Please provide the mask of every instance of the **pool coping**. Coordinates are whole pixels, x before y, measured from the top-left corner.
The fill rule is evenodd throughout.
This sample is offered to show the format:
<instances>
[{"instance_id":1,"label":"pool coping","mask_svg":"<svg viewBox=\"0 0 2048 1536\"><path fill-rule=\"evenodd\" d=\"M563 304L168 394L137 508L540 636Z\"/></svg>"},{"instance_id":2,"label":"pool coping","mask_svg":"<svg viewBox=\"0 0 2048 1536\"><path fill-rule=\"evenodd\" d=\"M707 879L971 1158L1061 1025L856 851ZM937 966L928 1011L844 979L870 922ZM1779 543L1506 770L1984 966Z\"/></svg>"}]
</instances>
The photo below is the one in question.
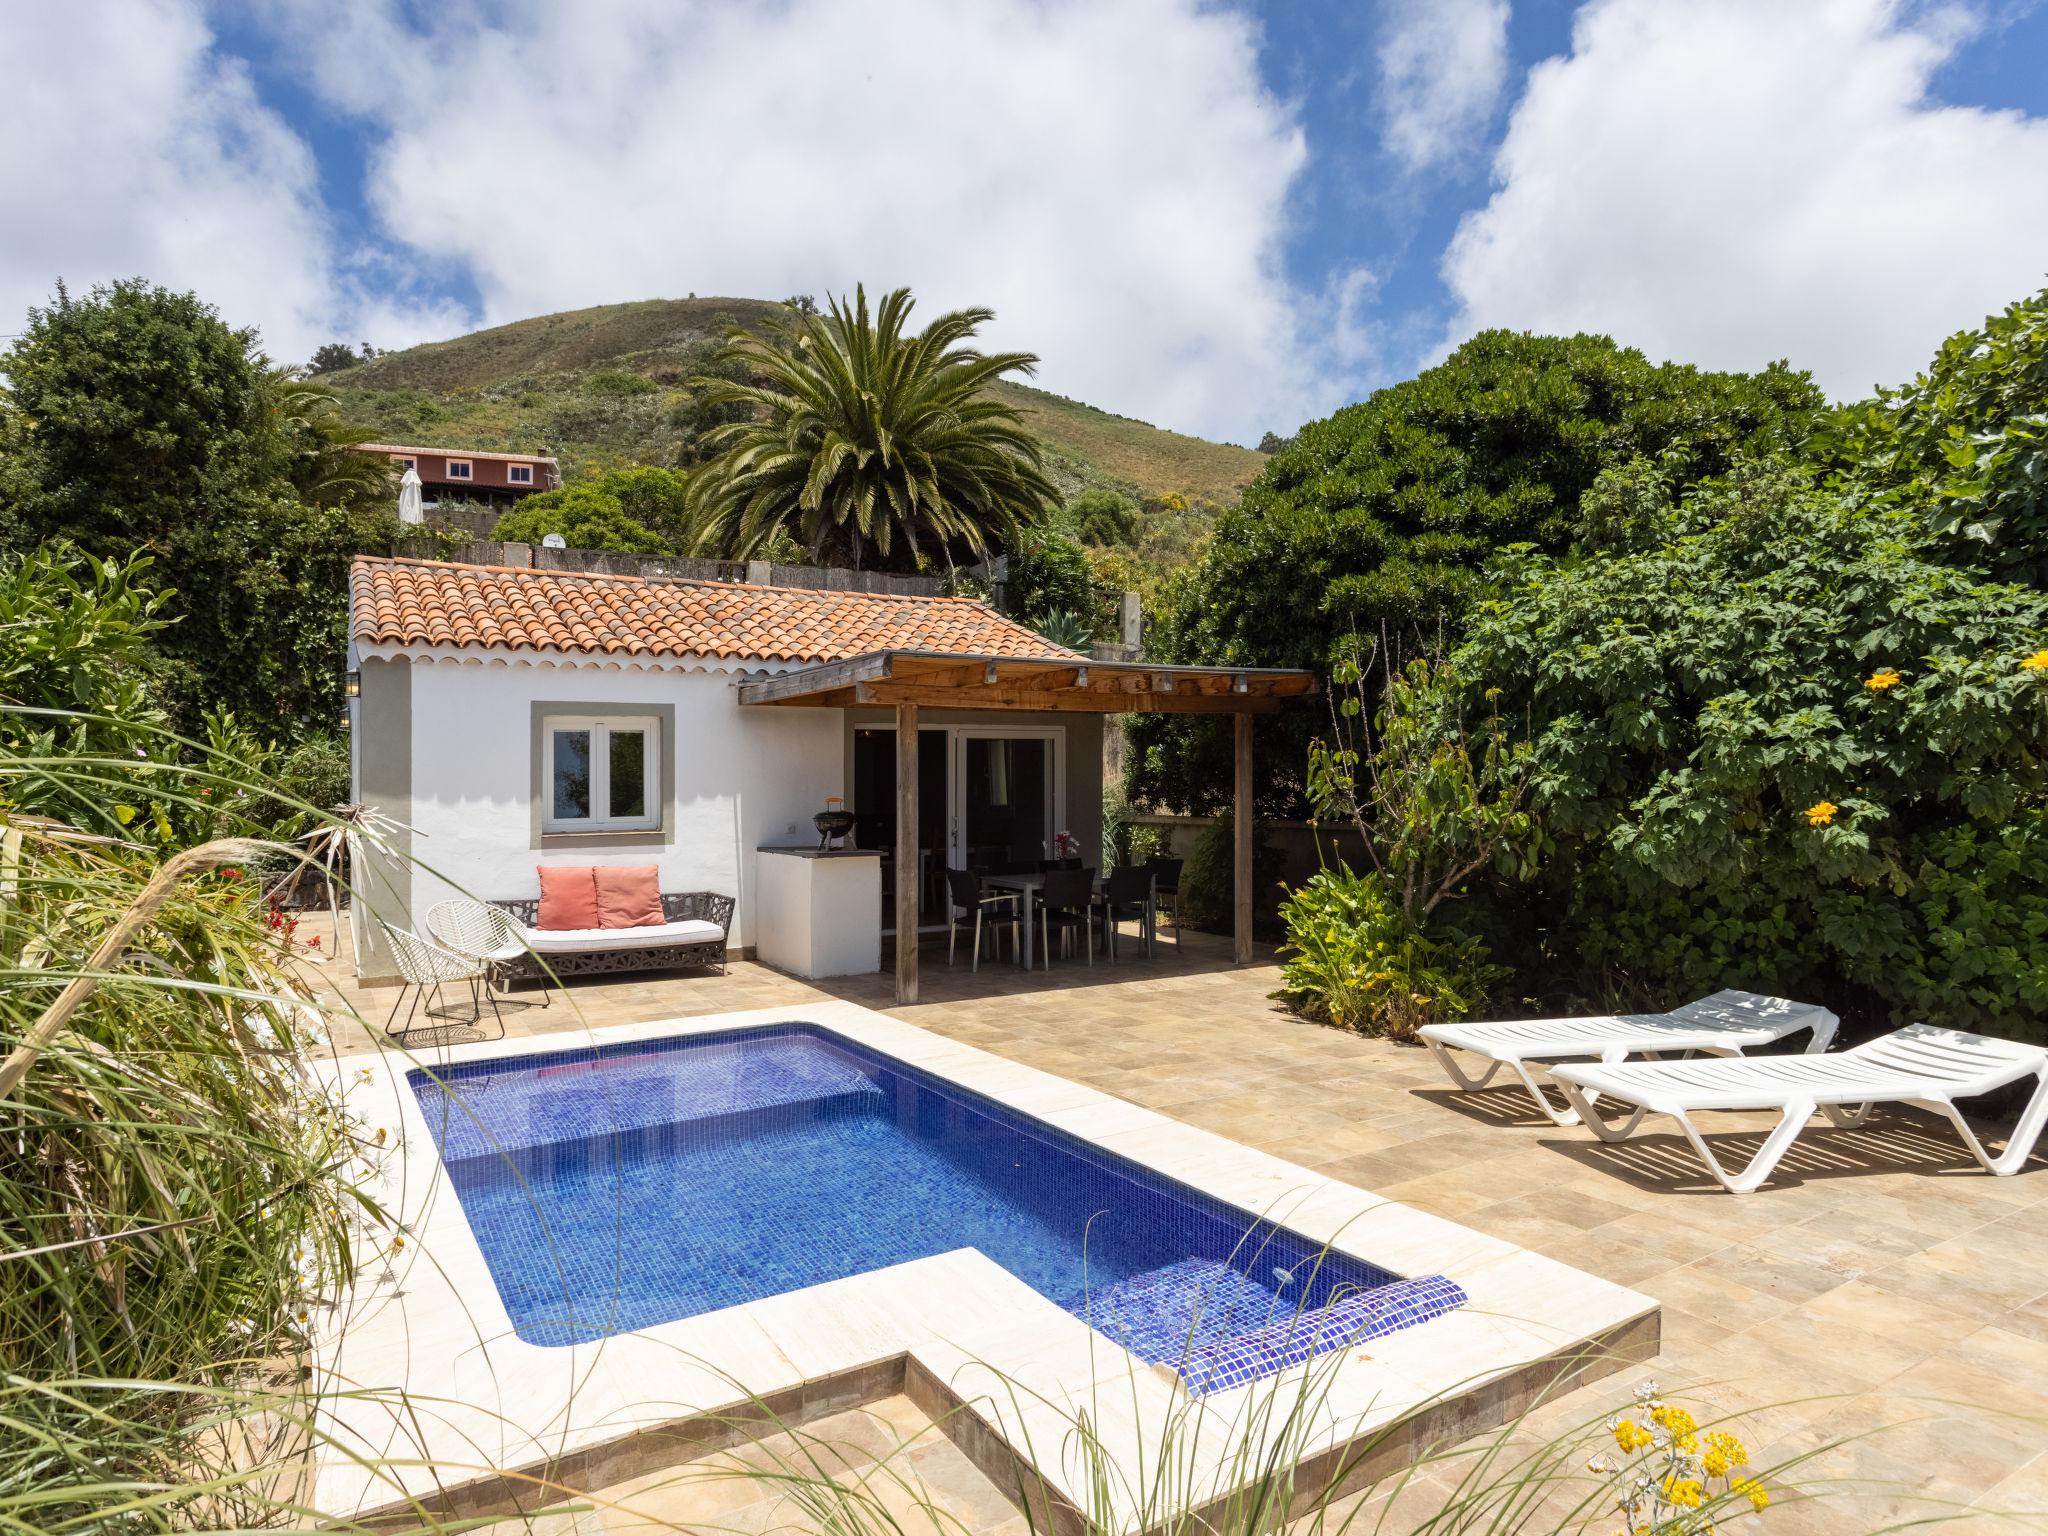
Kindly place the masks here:
<instances>
[{"instance_id":1,"label":"pool coping","mask_svg":"<svg viewBox=\"0 0 2048 1536\"><path fill-rule=\"evenodd\" d=\"M371 1519L426 1506L464 1516L559 1501L541 1479L610 1482L714 1446L731 1426L766 1409L787 1425L872 1400L910 1383L948 1417L944 1427L991 1475L1029 1466L1062 1527L1087 1505L1085 1472L1065 1427L1084 1409L1104 1449L1147 1467L1168 1418L1198 1415L1211 1454L1229 1426L1316 1373L1314 1423L1301 1448L1310 1460L1358 1456L1357 1476L1421 1440L1464 1436L1506 1421L1543 1391L1651 1357L1659 1345L1658 1303L1552 1259L1340 1182L1138 1105L854 1004L821 1000L800 1006L645 1022L443 1047L416 1058L386 1049L337 1059L330 1069L355 1112L398 1131L381 1190L410 1235L410 1260L394 1284L367 1277L319 1325L314 1347L323 1439L315 1473L316 1508ZM584 1344L545 1347L518 1339L405 1074L411 1069L787 1023L814 1024L1397 1275L1445 1274L1468 1293L1463 1309L1260 1381L1190 1400L1170 1370L1147 1365L972 1249L961 1249ZM1192 1503L1226 1492L1221 1464L1186 1469ZM415 1396L408 1414L350 1390L398 1386Z\"/></svg>"}]
</instances>

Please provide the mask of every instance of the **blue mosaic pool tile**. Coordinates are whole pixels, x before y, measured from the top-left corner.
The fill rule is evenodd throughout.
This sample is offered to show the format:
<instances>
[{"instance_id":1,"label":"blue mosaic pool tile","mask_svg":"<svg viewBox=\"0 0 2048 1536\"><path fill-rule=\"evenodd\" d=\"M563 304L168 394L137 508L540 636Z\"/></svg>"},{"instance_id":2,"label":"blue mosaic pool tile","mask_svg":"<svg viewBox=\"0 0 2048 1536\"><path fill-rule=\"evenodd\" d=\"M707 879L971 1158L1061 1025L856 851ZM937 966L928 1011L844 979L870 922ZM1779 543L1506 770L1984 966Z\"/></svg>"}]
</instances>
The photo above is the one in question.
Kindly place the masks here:
<instances>
[{"instance_id":1,"label":"blue mosaic pool tile","mask_svg":"<svg viewBox=\"0 0 2048 1536\"><path fill-rule=\"evenodd\" d=\"M1288 1355L1275 1330L1318 1316L1308 1338L1353 1339L1439 1315L1448 1293L1423 1306L1395 1277L918 1069L862 1049L813 1025L792 1024L554 1052L409 1074L516 1331L530 1342L559 1345L674 1320L961 1247L974 1247L1147 1361L1187 1367L1206 1391L1238 1381L1248 1362Z\"/></svg>"},{"instance_id":2,"label":"blue mosaic pool tile","mask_svg":"<svg viewBox=\"0 0 2048 1536\"><path fill-rule=\"evenodd\" d=\"M1436 1275L1400 1281L1369 1291L1354 1293L1324 1307L1269 1321L1261 1328L1231 1335L1190 1352L1175 1368L1188 1390L1197 1396L1237 1386L1309 1360L1318 1354L1347 1348L1431 1320L1463 1305L1468 1299L1461 1288L1444 1276Z\"/></svg>"}]
</instances>

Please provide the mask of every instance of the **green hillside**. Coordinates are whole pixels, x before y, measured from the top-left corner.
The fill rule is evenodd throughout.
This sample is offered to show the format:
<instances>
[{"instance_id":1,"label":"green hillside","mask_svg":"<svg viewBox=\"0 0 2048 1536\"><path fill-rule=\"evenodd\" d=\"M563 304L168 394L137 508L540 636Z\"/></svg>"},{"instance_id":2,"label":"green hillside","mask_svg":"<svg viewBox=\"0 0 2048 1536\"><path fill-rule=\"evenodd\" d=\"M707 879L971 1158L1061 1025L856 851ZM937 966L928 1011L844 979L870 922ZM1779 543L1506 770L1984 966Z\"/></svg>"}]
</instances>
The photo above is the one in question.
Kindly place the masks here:
<instances>
[{"instance_id":1,"label":"green hillside","mask_svg":"<svg viewBox=\"0 0 2048 1536\"><path fill-rule=\"evenodd\" d=\"M781 305L750 299L694 298L609 305L542 316L383 356L324 377L354 418L388 440L516 451L549 448L561 458L569 479L627 463L686 464L704 419L687 381L704 369L728 325L754 325L781 312ZM1069 493L1089 484L1108 484L1144 500L1177 492L1191 503L1231 504L1265 463L1257 451L1177 434L1026 386L1004 385L1001 390L1027 417L1050 450L1054 479Z\"/></svg>"}]
</instances>

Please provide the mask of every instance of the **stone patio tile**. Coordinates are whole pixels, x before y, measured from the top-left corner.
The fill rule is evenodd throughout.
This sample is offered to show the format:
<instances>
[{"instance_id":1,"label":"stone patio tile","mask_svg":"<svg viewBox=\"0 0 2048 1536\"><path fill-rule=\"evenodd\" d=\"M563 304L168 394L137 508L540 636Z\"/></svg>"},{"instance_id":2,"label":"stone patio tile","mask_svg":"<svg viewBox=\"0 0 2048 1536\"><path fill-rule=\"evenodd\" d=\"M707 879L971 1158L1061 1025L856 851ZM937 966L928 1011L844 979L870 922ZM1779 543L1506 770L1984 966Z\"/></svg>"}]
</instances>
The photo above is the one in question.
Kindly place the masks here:
<instances>
[{"instance_id":1,"label":"stone patio tile","mask_svg":"<svg viewBox=\"0 0 2048 1536\"><path fill-rule=\"evenodd\" d=\"M1840 1474L1861 1487L1816 1504L1781 1503L1756 1527L1763 1536L1865 1536L1888 1520L1976 1501L1985 1508L2037 1509L2048 1500L2048 1425L1998 1417L1991 1403L2025 1403L2048 1372L2048 1171L1995 1180L1979 1172L1941 1121L1904 1112L1853 1134L1814 1125L1778 1180L1752 1196L1730 1197L1709 1182L1683 1139L1656 1129L1615 1148L1536 1116L1522 1090L1457 1094L1424 1051L1296 1021L1268 1002L1276 969L1230 966L1227 943L1191 932L1186 949L1113 967L1061 965L1027 977L1012 964L926 965L922 1003L897 1010L886 974L806 984L741 960L725 976L686 974L580 981L552 1007L506 1009L511 1034L576 1036L585 1028L754 1008L790 1010L833 997L861 1003L1434 1213L1503 1236L1517 1225L1560 1261L1657 1298L1666 1307L1664 1352L1650 1370L1684 1398L1699 1414L1740 1413L1752 1446L1786 1455L1852 1431L1926 1414L1923 1398L1959 1395L1985 1405L1934 1427L1902 1428L1830 1452L1810 1470L1818 1481ZM1544 1423L1605 1416L1625 1397L1634 1372L1569 1392L1541 1412ZM392 993L352 987L343 963L307 967L316 984L381 1020ZM1715 1144L1738 1155L1768 1128L1765 1117L1714 1117ZM1432 1473L1406 1495L1399 1513L1426 1513L1443 1494ZM977 1532L1017 1530L1016 1517L968 1499ZM767 1529L773 1501L755 1500L742 1521L701 1523ZM335 1031L343 1049L357 1049L374 1036L346 1020ZM911 1460L942 1459L952 1444L918 1440ZM917 1424L892 1420L885 1403L873 1411L900 1434ZM607 1527L585 1524L575 1536L616 1536ZM1974 1536L1983 1520L1953 1526Z\"/></svg>"}]
</instances>

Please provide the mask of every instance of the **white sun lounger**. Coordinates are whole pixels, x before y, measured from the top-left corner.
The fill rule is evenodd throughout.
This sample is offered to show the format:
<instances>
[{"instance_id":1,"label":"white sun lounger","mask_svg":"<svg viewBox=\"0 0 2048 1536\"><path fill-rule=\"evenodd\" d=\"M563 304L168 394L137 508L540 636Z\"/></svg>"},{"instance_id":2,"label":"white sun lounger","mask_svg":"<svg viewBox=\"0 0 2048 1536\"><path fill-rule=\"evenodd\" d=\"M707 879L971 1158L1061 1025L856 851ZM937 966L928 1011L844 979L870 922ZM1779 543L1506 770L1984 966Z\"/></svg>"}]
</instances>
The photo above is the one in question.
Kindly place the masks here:
<instances>
[{"instance_id":1,"label":"white sun lounger","mask_svg":"<svg viewBox=\"0 0 2048 1536\"><path fill-rule=\"evenodd\" d=\"M1530 1065L1589 1059L1612 1063L1635 1055L1698 1052L1725 1056L1779 1040L1801 1030L1810 1030L1809 1054L1825 1050L1837 1030L1837 1016L1825 1008L1741 991L1725 990L1666 1013L1427 1025L1418 1033L1457 1086L1469 1092L1484 1088L1504 1066L1517 1074L1545 1115L1563 1127L1579 1123L1578 1113L1555 1108L1530 1070ZM1467 1073L1452 1053L1469 1052L1491 1063L1478 1078Z\"/></svg>"},{"instance_id":2,"label":"white sun lounger","mask_svg":"<svg viewBox=\"0 0 2048 1536\"><path fill-rule=\"evenodd\" d=\"M1863 1124L1876 1103L1904 1103L1947 1115L1978 1162L1993 1175L2012 1175L2024 1164L2048 1119L2048 1048L1917 1024L1837 1054L1640 1063L1562 1065L1553 1070L1553 1079L1588 1125L1605 1142L1625 1139L1648 1113L1672 1116L1713 1174L1732 1193L1752 1192L1768 1177L1817 1108L1845 1129ZM1705 1144L1689 1116L1702 1110L1774 1110L1783 1117L1744 1170L1732 1178ZM1988 1153L1954 1103L1993 1091L2031 1076L2040 1081L2001 1155ZM1600 1097L1636 1106L1624 1123L1604 1122L1594 1104Z\"/></svg>"}]
</instances>

